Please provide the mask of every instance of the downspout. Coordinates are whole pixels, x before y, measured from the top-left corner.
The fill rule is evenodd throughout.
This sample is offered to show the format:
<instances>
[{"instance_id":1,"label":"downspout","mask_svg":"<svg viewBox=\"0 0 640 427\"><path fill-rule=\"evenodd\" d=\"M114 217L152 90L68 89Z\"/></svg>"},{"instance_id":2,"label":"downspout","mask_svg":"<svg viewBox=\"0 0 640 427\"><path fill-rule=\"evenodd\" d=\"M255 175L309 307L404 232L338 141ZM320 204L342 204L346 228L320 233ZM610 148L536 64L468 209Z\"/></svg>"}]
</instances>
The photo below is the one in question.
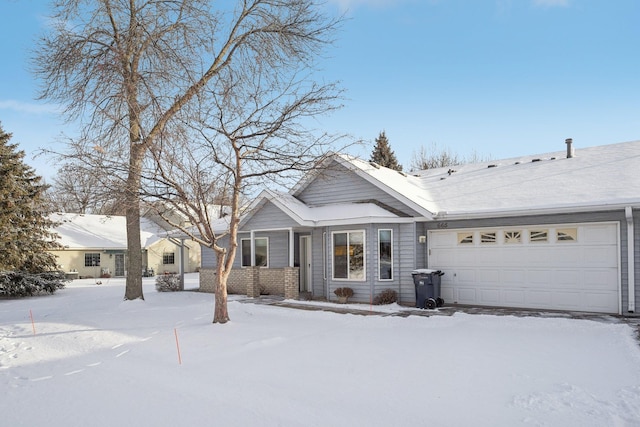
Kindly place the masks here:
<instances>
[{"instance_id":1,"label":"downspout","mask_svg":"<svg viewBox=\"0 0 640 427\"><path fill-rule=\"evenodd\" d=\"M628 313L635 313L635 262L634 253L635 249L633 212L632 207L629 206L625 208L625 215L627 223L627 236L628 280Z\"/></svg>"}]
</instances>

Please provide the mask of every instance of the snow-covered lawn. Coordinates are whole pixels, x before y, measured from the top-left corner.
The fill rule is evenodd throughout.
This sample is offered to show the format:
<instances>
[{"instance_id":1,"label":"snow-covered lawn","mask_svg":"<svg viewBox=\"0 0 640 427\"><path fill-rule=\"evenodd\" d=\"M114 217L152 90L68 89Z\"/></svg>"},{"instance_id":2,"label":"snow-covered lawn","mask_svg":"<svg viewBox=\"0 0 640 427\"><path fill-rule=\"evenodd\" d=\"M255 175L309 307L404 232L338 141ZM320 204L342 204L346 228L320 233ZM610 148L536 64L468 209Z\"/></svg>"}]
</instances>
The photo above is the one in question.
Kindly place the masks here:
<instances>
[{"instance_id":1,"label":"snow-covered lawn","mask_svg":"<svg viewBox=\"0 0 640 427\"><path fill-rule=\"evenodd\" d=\"M2 386L0 425L7 426L354 426L640 426L640 348L631 327L624 324L568 319L457 314L431 317L367 316L292 309L230 300L230 324L212 325L213 295L194 292L156 293L152 279L145 279L145 301L123 302L124 280L110 279L97 286L92 280L76 280L55 295L16 300L0 300L0 379ZM179 365L177 339L182 360Z\"/></svg>"}]
</instances>

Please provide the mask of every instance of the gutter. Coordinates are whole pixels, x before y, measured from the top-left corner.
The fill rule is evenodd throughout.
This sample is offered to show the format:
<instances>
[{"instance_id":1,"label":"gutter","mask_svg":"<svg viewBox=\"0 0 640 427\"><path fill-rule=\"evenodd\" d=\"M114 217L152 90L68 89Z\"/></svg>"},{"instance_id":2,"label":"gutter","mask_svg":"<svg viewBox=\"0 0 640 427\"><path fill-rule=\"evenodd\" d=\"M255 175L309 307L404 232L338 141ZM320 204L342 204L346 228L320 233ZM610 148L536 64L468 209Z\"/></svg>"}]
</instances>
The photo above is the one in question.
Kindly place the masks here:
<instances>
[{"instance_id":1,"label":"gutter","mask_svg":"<svg viewBox=\"0 0 640 427\"><path fill-rule=\"evenodd\" d=\"M627 223L627 255L628 263L627 261L628 273L628 313L634 313L635 309L635 264L634 253L635 249L634 234L634 229L633 210L631 206L627 206L625 209L625 215Z\"/></svg>"}]
</instances>

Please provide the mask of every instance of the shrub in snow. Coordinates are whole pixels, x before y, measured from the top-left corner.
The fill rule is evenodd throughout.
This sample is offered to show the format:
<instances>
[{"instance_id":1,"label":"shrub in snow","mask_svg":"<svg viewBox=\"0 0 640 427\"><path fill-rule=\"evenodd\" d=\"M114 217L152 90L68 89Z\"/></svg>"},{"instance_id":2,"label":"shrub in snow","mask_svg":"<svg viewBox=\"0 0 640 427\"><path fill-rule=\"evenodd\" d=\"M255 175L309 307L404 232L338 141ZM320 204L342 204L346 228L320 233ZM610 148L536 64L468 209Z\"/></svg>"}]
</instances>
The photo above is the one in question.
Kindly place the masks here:
<instances>
[{"instance_id":1,"label":"shrub in snow","mask_svg":"<svg viewBox=\"0 0 640 427\"><path fill-rule=\"evenodd\" d=\"M341 287L334 290L334 294L339 297L344 297L348 298L353 296L354 292L352 288L346 287Z\"/></svg>"},{"instance_id":2,"label":"shrub in snow","mask_svg":"<svg viewBox=\"0 0 640 427\"><path fill-rule=\"evenodd\" d=\"M392 289L385 289L379 294L374 297L373 302L374 305L380 305L391 304L397 302L397 292Z\"/></svg>"},{"instance_id":3,"label":"shrub in snow","mask_svg":"<svg viewBox=\"0 0 640 427\"><path fill-rule=\"evenodd\" d=\"M53 294L56 290L64 288L67 281L63 272L55 271L36 273L30 273L22 271L0 271L0 296L7 297L20 297L31 296L43 293L48 293Z\"/></svg>"},{"instance_id":4,"label":"shrub in snow","mask_svg":"<svg viewBox=\"0 0 640 427\"><path fill-rule=\"evenodd\" d=\"M180 291L181 287L181 280L179 275L175 274L166 274L164 275L160 275L156 277L156 290L159 292L165 292Z\"/></svg>"}]
</instances>

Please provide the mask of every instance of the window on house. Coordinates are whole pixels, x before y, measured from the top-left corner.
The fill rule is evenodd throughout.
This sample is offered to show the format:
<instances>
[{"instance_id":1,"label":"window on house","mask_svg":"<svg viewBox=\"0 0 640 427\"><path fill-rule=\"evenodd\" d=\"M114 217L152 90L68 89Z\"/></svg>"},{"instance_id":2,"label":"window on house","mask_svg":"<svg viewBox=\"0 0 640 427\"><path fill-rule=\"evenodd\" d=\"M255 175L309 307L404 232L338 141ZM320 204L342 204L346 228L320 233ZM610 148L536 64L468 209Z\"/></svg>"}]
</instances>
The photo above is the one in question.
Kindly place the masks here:
<instances>
[{"instance_id":1,"label":"window on house","mask_svg":"<svg viewBox=\"0 0 640 427\"><path fill-rule=\"evenodd\" d=\"M480 235L480 242L483 244L492 244L497 243L496 232L482 232Z\"/></svg>"},{"instance_id":2,"label":"window on house","mask_svg":"<svg viewBox=\"0 0 640 427\"><path fill-rule=\"evenodd\" d=\"M474 238L473 240L474 234L471 232L462 232L458 233L458 243L461 244L473 244L474 242Z\"/></svg>"},{"instance_id":3,"label":"window on house","mask_svg":"<svg viewBox=\"0 0 640 427\"><path fill-rule=\"evenodd\" d=\"M171 252L173 253L163 253L163 265L174 265L175 263L175 253Z\"/></svg>"},{"instance_id":4,"label":"window on house","mask_svg":"<svg viewBox=\"0 0 640 427\"><path fill-rule=\"evenodd\" d=\"M333 260L333 279L360 280L365 280L365 274L364 231L352 231L348 232L336 232L332 233Z\"/></svg>"},{"instance_id":5,"label":"window on house","mask_svg":"<svg viewBox=\"0 0 640 427\"><path fill-rule=\"evenodd\" d=\"M546 230L531 230L530 233L530 242L547 242L548 240L548 231Z\"/></svg>"},{"instance_id":6,"label":"window on house","mask_svg":"<svg viewBox=\"0 0 640 427\"><path fill-rule=\"evenodd\" d=\"M378 229L379 259L379 280L393 280L393 253L392 238L393 234L391 229Z\"/></svg>"},{"instance_id":7,"label":"window on house","mask_svg":"<svg viewBox=\"0 0 640 427\"><path fill-rule=\"evenodd\" d=\"M575 241L577 240L577 228L566 228L564 229L557 229L556 232L556 238L558 242L562 242Z\"/></svg>"},{"instance_id":8,"label":"window on house","mask_svg":"<svg viewBox=\"0 0 640 427\"><path fill-rule=\"evenodd\" d=\"M504 234L504 240L506 244L522 243L522 232L520 231L505 231Z\"/></svg>"},{"instance_id":9,"label":"window on house","mask_svg":"<svg viewBox=\"0 0 640 427\"><path fill-rule=\"evenodd\" d=\"M255 248L255 266L264 267L268 267L268 238L264 237L257 238L254 238ZM241 239L241 258L243 267L248 267L252 265L251 260L251 239Z\"/></svg>"},{"instance_id":10,"label":"window on house","mask_svg":"<svg viewBox=\"0 0 640 427\"><path fill-rule=\"evenodd\" d=\"M100 253L85 253L85 267L100 266Z\"/></svg>"}]
</instances>

